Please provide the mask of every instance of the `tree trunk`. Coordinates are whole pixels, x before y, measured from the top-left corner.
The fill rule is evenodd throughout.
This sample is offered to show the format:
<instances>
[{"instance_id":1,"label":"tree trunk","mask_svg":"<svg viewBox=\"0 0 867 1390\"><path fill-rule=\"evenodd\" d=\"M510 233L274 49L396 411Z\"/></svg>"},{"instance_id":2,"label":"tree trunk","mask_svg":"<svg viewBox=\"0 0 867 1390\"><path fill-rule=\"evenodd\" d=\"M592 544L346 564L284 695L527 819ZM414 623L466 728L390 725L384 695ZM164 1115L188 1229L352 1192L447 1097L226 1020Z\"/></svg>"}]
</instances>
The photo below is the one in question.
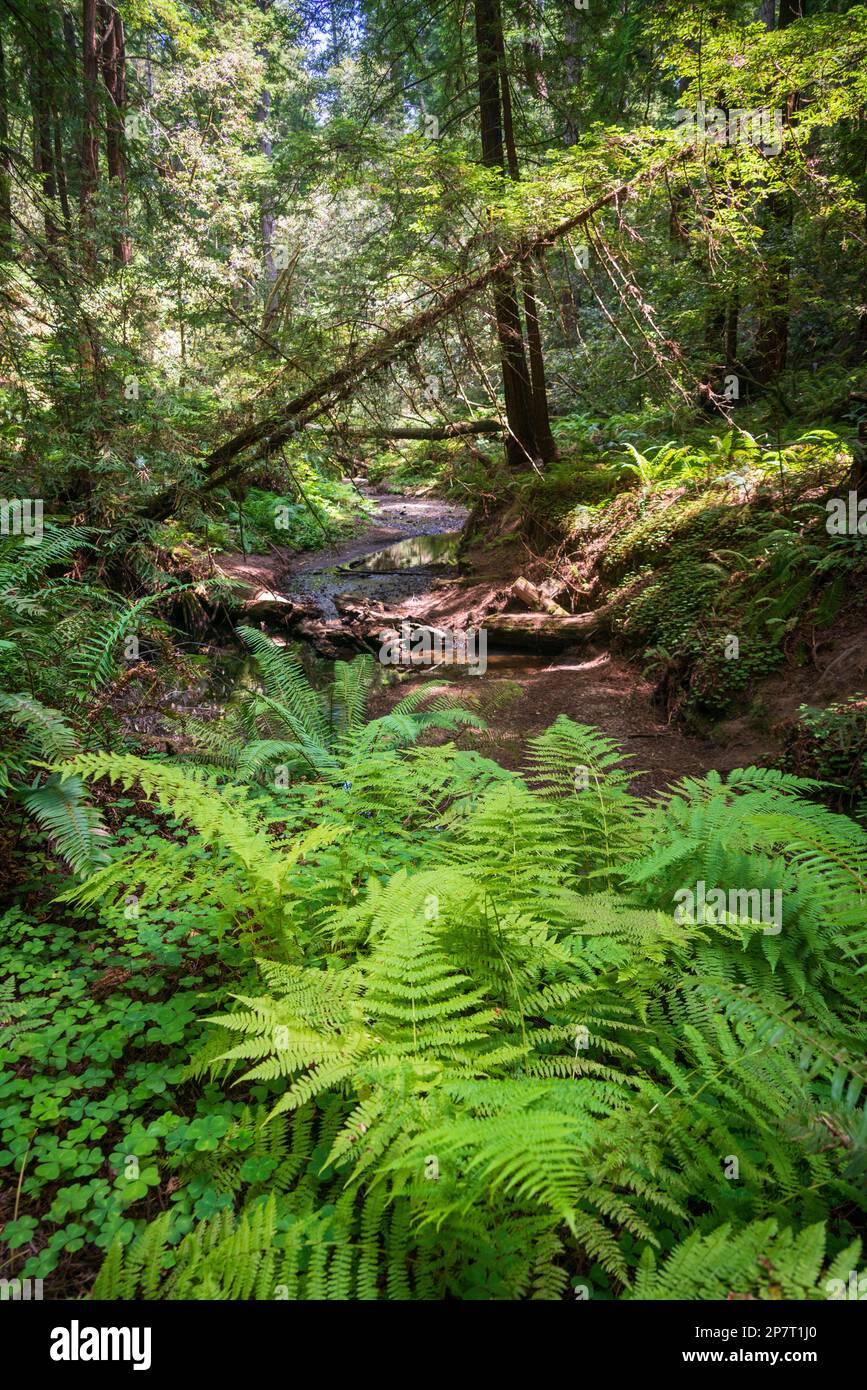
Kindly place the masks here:
<instances>
[{"instance_id":1,"label":"tree trunk","mask_svg":"<svg viewBox=\"0 0 867 1390\"><path fill-rule=\"evenodd\" d=\"M78 202L80 197L80 156L82 135L81 118L82 106L78 51L74 16L64 7L61 11L63 38L63 53L58 55L58 65L63 75L62 96L63 101L64 187L72 202Z\"/></svg>"},{"instance_id":2,"label":"tree trunk","mask_svg":"<svg viewBox=\"0 0 867 1390\"><path fill-rule=\"evenodd\" d=\"M100 1L100 17L102 34L101 57L103 79L110 101L106 124L106 157L109 185L115 197L114 218L119 225L112 238L113 257L116 264L127 265L131 257L131 245L128 230L128 205L124 148L126 100L126 75L125 38L121 15L115 6Z\"/></svg>"},{"instance_id":3,"label":"tree trunk","mask_svg":"<svg viewBox=\"0 0 867 1390\"><path fill-rule=\"evenodd\" d=\"M531 259L525 258L521 264L524 317L526 326L533 425L537 447L543 462L550 462L557 458L557 449L551 430L544 360ZM517 182L520 176L514 133L511 97L502 29L499 26L497 38L504 139L510 177Z\"/></svg>"},{"instance_id":4,"label":"tree trunk","mask_svg":"<svg viewBox=\"0 0 867 1390\"><path fill-rule=\"evenodd\" d=\"M857 353L859 360L867 354L867 258L862 257L861 266L861 301L856 339ZM867 142L865 124L865 113L863 109L859 120L860 138L859 142L862 152L862 166L860 174L862 205L863 210L862 223L865 240L867 243Z\"/></svg>"},{"instance_id":5,"label":"tree trunk","mask_svg":"<svg viewBox=\"0 0 867 1390\"><path fill-rule=\"evenodd\" d=\"M261 198L260 213L260 220L264 270L267 284L272 286L278 274L274 259L273 242L275 219L273 198L268 193ZM261 127L258 144L260 151L270 164L272 157L272 144L267 127L271 106L270 92L263 88L256 113L256 121Z\"/></svg>"},{"instance_id":6,"label":"tree trunk","mask_svg":"<svg viewBox=\"0 0 867 1390\"><path fill-rule=\"evenodd\" d=\"M262 331L266 333L279 307L279 297L274 288L279 275L279 269L275 262L274 252L275 208L272 193L266 190L260 198L260 226L265 286L265 302L262 321ZM256 109L255 120L259 128L258 144L260 152L270 166L273 155L269 125L272 104L271 93L267 86L263 86ZM267 64L270 51L265 47L257 44L256 54ZM271 7L272 0L257 0L258 7L263 14L267 14Z\"/></svg>"},{"instance_id":7,"label":"tree trunk","mask_svg":"<svg viewBox=\"0 0 867 1390\"><path fill-rule=\"evenodd\" d=\"M768 228L762 244L769 249L770 257L765 306L758 324L755 341L756 369L755 374L758 381L766 384L785 370L788 357L790 262L789 244L793 215L791 200L788 195L774 193L767 201Z\"/></svg>"},{"instance_id":8,"label":"tree trunk","mask_svg":"<svg viewBox=\"0 0 867 1390\"><path fill-rule=\"evenodd\" d=\"M30 80L30 90L33 133L33 168L39 179L42 196L42 212L46 241L50 244L57 241L58 227L55 215L56 184L51 119L51 33L50 28L40 29L36 35L37 49ZM47 26L51 22L47 13L43 17Z\"/></svg>"},{"instance_id":9,"label":"tree trunk","mask_svg":"<svg viewBox=\"0 0 867 1390\"><path fill-rule=\"evenodd\" d=\"M638 187L651 183L696 154L692 144L640 171L633 179L611 188L577 213L534 234L530 240L457 286L442 290L438 299L374 340L296 396L215 447L205 458L206 491L222 486L247 466L242 456L249 451L258 451L258 456L273 454L303 425L353 394L362 383L397 359L406 350L421 340L436 324L455 313L494 284L504 271L512 271L520 261L582 227L604 208L620 201ZM144 513L154 520L170 516L178 500L174 487L153 498Z\"/></svg>"},{"instance_id":10,"label":"tree trunk","mask_svg":"<svg viewBox=\"0 0 867 1390\"><path fill-rule=\"evenodd\" d=\"M83 108L81 138L79 203L82 234L82 260L85 274L95 281L98 271L98 256L93 202L99 180L99 142L98 97L99 61L96 22L97 18L97 0L82 0L82 66ZM102 346L100 334L89 315L84 319L85 329L80 338L80 353L84 370L90 374L97 399L105 395L102 370ZM82 471L80 482L86 486L86 478Z\"/></svg>"},{"instance_id":11,"label":"tree trunk","mask_svg":"<svg viewBox=\"0 0 867 1390\"><path fill-rule=\"evenodd\" d=\"M350 440L380 439L385 440L445 440L465 436L491 435L503 433L503 424L497 419L481 419L476 421L458 421L440 426L422 427L387 427L341 431Z\"/></svg>"},{"instance_id":12,"label":"tree trunk","mask_svg":"<svg viewBox=\"0 0 867 1390\"><path fill-rule=\"evenodd\" d=\"M548 94L542 65L544 53L542 30L544 19L543 8L544 0L523 0L519 5L519 13L529 37L524 41L524 71L527 85L537 98L547 99Z\"/></svg>"},{"instance_id":13,"label":"tree trunk","mask_svg":"<svg viewBox=\"0 0 867 1390\"><path fill-rule=\"evenodd\" d=\"M71 236L72 228L72 221L68 190L67 176L62 137L62 128L59 114L56 106L52 106L51 117L54 151L54 164L58 197L63 217L67 237Z\"/></svg>"},{"instance_id":14,"label":"tree trunk","mask_svg":"<svg viewBox=\"0 0 867 1390\"><path fill-rule=\"evenodd\" d=\"M505 403L509 432L506 448L507 460L511 467L520 468L537 459L538 449L535 433L531 386L514 278L511 270L503 270L496 275L493 286L494 312L500 349ZM501 20L498 0L476 0L475 8L482 159L484 166L505 172L501 96L499 50L502 40ZM494 261L497 253L492 246L491 256Z\"/></svg>"},{"instance_id":15,"label":"tree trunk","mask_svg":"<svg viewBox=\"0 0 867 1390\"><path fill-rule=\"evenodd\" d=\"M5 55L3 44L2 25L0 25L0 260L10 258L13 249L12 232L11 187L11 153L9 145L9 135Z\"/></svg>"},{"instance_id":16,"label":"tree trunk","mask_svg":"<svg viewBox=\"0 0 867 1390\"><path fill-rule=\"evenodd\" d=\"M484 627L492 645L536 649L547 649L568 644L592 635L604 628L608 620L605 609L596 611L564 616L552 616L545 612L501 613L485 618Z\"/></svg>"},{"instance_id":17,"label":"tree trunk","mask_svg":"<svg viewBox=\"0 0 867 1390\"><path fill-rule=\"evenodd\" d=\"M725 345L725 370L727 375L735 373L738 360L739 301L739 293L736 286L729 298L726 314Z\"/></svg>"},{"instance_id":18,"label":"tree trunk","mask_svg":"<svg viewBox=\"0 0 867 1390\"><path fill-rule=\"evenodd\" d=\"M79 201L84 238L84 259L90 269L95 269L96 253L93 202L99 175L98 81L99 71L96 22L97 0L82 0L82 51L83 115L80 164L81 170Z\"/></svg>"},{"instance_id":19,"label":"tree trunk","mask_svg":"<svg viewBox=\"0 0 867 1390\"><path fill-rule=\"evenodd\" d=\"M567 4L563 11L564 72L569 89L577 89L582 78L582 63L580 43L580 18L571 4ZM579 137L579 130L577 120L577 105L569 98L564 130L564 141L567 146L575 145Z\"/></svg>"}]
</instances>

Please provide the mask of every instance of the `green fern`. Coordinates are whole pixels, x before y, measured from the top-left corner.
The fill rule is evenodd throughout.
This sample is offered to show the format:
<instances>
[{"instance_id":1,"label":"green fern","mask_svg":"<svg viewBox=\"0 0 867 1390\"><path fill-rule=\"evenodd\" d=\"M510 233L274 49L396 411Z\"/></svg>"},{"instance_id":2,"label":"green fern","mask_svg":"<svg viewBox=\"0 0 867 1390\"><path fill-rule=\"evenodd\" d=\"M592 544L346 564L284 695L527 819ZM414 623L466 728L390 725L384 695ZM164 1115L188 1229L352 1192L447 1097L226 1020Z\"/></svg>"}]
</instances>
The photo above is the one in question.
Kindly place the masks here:
<instances>
[{"instance_id":1,"label":"green fern","mask_svg":"<svg viewBox=\"0 0 867 1390\"><path fill-rule=\"evenodd\" d=\"M184 1180L207 1171L235 1207L183 1237L162 1217L128 1251L112 1250L97 1288L126 1297L258 1297L324 1298L563 1297L589 1267L608 1297L817 1297L840 1263L824 1266L823 1222L838 1244L867 1202L867 1137L864 988L858 950L866 927L864 830L809 800L810 784L759 768L686 780L648 806L634 798L620 752L609 739L562 719L534 742L527 781L455 747L400 747L400 730L360 722L366 667L339 672L334 692L312 692L285 655L264 647L269 692L251 692L244 717L254 733L244 773L263 769L284 742L319 751L284 789L233 783L225 772L83 753L62 766L72 776L135 781L188 836L106 867L64 897L80 907L113 901L139 881L164 904L210 894L215 874L235 921L256 920L262 987L248 986L214 1019L189 1074L264 1094L268 1113L243 1116L255 1181L244 1181L234 1135L217 1153L192 1159ZM771 937L735 911L695 922L674 917L674 892L703 878L708 887L728 884L783 893L783 931ZM212 855L205 869L193 846L199 836ZM671 1233L684 1243L664 1259Z\"/></svg>"},{"instance_id":2,"label":"green fern","mask_svg":"<svg viewBox=\"0 0 867 1390\"><path fill-rule=\"evenodd\" d=\"M826 1236L824 1224L818 1223L799 1232L780 1228L775 1220L754 1221L738 1232L726 1223L708 1234L695 1232L679 1244L659 1266L651 1249L644 1253L630 1298L649 1300L707 1300L741 1298L768 1300L826 1300L834 1289L833 1280L845 1282L859 1261L861 1241L854 1241L828 1265L824 1265Z\"/></svg>"},{"instance_id":3,"label":"green fern","mask_svg":"<svg viewBox=\"0 0 867 1390\"><path fill-rule=\"evenodd\" d=\"M88 801L81 779L53 772L39 785L40 772L29 786L24 779L33 766L44 767L46 762L52 766L74 754L78 746L76 736L68 723L58 711L44 706L38 700L23 693L9 694L0 692L0 709L23 734L23 740L9 747L0 766L0 785L8 788L49 837L57 851L79 875L87 876L108 861L107 842L109 835L98 810Z\"/></svg>"},{"instance_id":4,"label":"green fern","mask_svg":"<svg viewBox=\"0 0 867 1390\"><path fill-rule=\"evenodd\" d=\"M394 749L413 745L424 731L431 728L485 727L483 721L450 698L439 685L423 685L397 704L387 716L367 722L364 714L376 671L372 656L362 655L350 663L336 661L331 682L322 690L315 689L296 655L254 628L242 627L237 630L252 652L262 688L241 690L223 729L212 730L191 722L187 727L197 737L201 754L248 777L268 777L273 783L276 769L295 780L312 775L350 780L370 760Z\"/></svg>"}]
</instances>

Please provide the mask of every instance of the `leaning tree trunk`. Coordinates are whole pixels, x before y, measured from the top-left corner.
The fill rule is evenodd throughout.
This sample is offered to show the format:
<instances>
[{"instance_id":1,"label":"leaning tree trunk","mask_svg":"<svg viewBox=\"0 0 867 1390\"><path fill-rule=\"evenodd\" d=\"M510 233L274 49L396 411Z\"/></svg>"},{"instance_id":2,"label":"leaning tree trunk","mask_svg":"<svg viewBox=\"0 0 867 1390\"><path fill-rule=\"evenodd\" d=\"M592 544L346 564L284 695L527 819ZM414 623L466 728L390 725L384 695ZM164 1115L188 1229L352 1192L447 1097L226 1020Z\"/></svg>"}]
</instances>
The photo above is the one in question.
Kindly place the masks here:
<instances>
[{"instance_id":1,"label":"leaning tree trunk","mask_svg":"<svg viewBox=\"0 0 867 1390\"><path fill-rule=\"evenodd\" d=\"M384 369L428 334L435 325L456 312L489 289L504 271L512 272L521 261L586 225L601 210L619 202L638 187L651 184L695 155L695 145L689 144L597 197L580 211L551 226L538 231L503 257L458 285L443 286L435 300L359 350L340 365L306 387L303 392L216 446L205 458L206 491L225 486L256 459L273 455L296 431L356 393L361 383ZM166 519L181 499L175 486L156 495L143 511L151 519Z\"/></svg>"}]
</instances>

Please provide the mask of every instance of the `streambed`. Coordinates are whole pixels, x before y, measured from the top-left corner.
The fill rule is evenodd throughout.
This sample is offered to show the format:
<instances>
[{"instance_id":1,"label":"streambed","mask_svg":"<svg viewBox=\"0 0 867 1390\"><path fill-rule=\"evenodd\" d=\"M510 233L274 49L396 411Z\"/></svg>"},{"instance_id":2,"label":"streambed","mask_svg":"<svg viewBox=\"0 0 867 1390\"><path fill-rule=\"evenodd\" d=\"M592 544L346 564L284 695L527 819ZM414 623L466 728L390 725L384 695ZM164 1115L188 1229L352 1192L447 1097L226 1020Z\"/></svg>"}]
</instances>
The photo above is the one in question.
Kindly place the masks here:
<instances>
[{"instance_id":1,"label":"streambed","mask_svg":"<svg viewBox=\"0 0 867 1390\"><path fill-rule=\"evenodd\" d=\"M393 542L347 562L288 575L285 582L287 596L315 602L323 618L335 618L340 615L334 599L341 595L352 594L362 600L387 606L427 591L437 579L450 577L457 573L457 550L461 532L456 530L442 533L413 536Z\"/></svg>"}]
</instances>

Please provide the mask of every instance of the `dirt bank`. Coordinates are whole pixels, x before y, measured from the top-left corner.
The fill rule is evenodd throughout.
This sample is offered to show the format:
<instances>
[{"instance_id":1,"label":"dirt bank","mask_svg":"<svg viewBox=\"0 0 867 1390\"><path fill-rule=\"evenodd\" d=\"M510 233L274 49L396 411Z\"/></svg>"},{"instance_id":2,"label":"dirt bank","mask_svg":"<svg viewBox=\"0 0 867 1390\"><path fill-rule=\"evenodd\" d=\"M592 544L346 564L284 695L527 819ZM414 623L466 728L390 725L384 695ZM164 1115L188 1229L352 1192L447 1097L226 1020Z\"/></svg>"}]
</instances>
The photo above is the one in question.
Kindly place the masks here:
<instances>
[{"instance_id":1,"label":"dirt bank","mask_svg":"<svg viewBox=\"0 0 867 1390\"><path fill-rule=\"evenodd\" d=\"M433 678L446 680L458 696L477 704L490 726L487 735L462 734L465 746L475 746L506 767L520 767L527 738L550 725L560 712L580 723L595 725L623 743L636 762L636 786L648 791L688 774L699 775L714 767L721 771L773 755L773 742L742 731L736 743L723 745L689 735L669 724L652 702L652 687L637 669L597 640L547 655L489 650L487 671L481 677L440 669ZM434 537L457 531L465 521L465 509L439 499L368 494L376 509L371 517L360 519L356 534L319 550L295 554L276 550L267 556L223 555L218 560L220 571L243 581L251 594L262 590L316 604L323 618L334 621L334 598L361 586L369 597L409 620L459 629L482 622L485 614L504 605L514 574L514 554L490 552L485 556L484 573L439 575L434 565L414 564L391 575L373 569L375 584L363 584L364 572L345 568L374 555L376 565L386 547L413 537ZM371 713L383 713L405 694L408 683L432 678L431 673L403 675L397 683L383 686L375 696Z\"/></svg>"}]
</instances>

